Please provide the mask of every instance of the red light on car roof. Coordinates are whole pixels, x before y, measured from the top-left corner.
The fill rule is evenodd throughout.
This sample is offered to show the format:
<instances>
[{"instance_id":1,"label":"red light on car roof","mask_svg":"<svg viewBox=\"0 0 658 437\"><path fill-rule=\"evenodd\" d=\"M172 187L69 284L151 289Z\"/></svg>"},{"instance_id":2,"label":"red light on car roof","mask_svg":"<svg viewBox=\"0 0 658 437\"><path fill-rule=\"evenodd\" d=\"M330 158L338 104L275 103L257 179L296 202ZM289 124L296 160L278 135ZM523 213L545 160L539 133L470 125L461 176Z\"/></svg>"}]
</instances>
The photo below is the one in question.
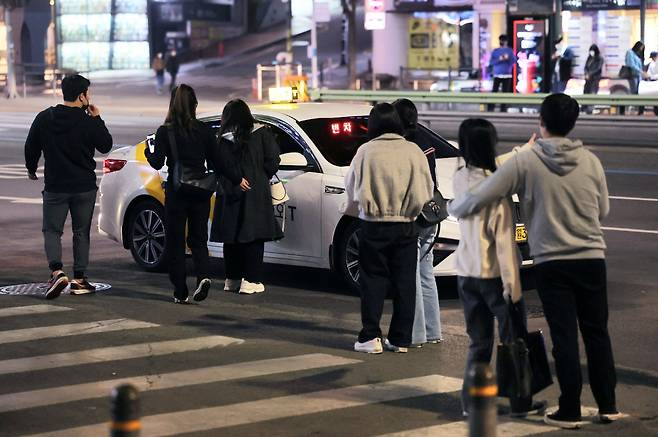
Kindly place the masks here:
<instances>
[{"instance_id":1,"label":"red light on car roof","mask_svg":"<svg viewBox=\"0 0 658 437\"><path fill-rule=\"evenodd\" d=\"M126 164L127 162L126 160L112 159L105 159L103 162L103 173L105 174L121 170Z\"/></svg>"},{"instance_id":2,"label":"red light on car roof","mask_svg":"<svg viewBox=\"0 0 658 437\"><path fill-rule=\"evenodd\" d=\"M347 134L351 134L353 131L353 123L350 121L346 121L344 122L332 122L330 125L332 135Z\"/></svg>"}]
</instances>

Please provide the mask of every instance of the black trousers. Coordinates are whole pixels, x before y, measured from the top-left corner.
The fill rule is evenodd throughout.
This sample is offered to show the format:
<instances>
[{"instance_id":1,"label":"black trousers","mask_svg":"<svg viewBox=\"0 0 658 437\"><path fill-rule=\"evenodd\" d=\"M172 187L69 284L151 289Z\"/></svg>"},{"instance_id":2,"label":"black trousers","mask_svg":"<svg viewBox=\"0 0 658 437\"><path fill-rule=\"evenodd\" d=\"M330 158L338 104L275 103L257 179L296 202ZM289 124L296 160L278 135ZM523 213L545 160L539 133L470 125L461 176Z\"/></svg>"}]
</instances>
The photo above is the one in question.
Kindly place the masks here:
<instances>
[{"instance_id":1,"label":"black trousers","mask_svg":"<svg viewBox=\"0 0 658 437\"><path fill-rule=\"evenodd\" d=\"M186 225L187 223L187 245L191 250L196 272L197 284L203 279L208 277L209 267L209 257L207 244L208 236L208 224L210 205L210 197L195 197L181 196L169 188L166 192L165 205L167 232L166 244L169 255L169 276L174 288L174 297L184 300L188 297L188 290L186 282L185 244Z\"/></svg>"},{"instance_id":2,"label":"black trousers","mask_svg":"<svg viewBox=\"0 0 658 437\"><path fill-rule=\"evenodd\" d=\"M262 282L263 270L264 241L255 241L247 243L224 243L223 247L226 275L227 279L239 280L244 279L250 282L255 283Z\"/></svg>"},{"instance_id":3,"label":"black trousers","mask_svg":"<svg viewBox=\"0 0 658 437\"><path fill-rule=\"evenodd\" d=\"M605 259L586 259L584 260L560 260L547 262L536 265L537 287L553 342L553 353L560 390L559 407L561 413L568 417L580 417L580 397L582 389L582 378L579 358L578 331L579 326L583 339L587 356L589 380L592 391L601 413L610 413L616 411L615 387L616 383L616 374L611 343L607 328L608 314Z\"/></svg>"},{"instance_id":4,"label":"black trousers","mask_svg":"<svg viewBox=\"0 0 658 437\"><path fill-rule=\"evenodd\" d=\"M470 339L462 391L462 403L463 411L469 412L469 398L468 373L473 363L490 363L494 344L494 317L498 322L498 331L500 340L504 342L512 342L513 334L510 328L510 317L508 305L503 296L503 285L500 278L484 279L458 276L458 292L463 308L467 332ZM528 411L532 404L532 397L528 398L510 398L511 411L516 412ZM525 316L525 304L522 298L518 305L522 308Z\"/></svg>"},{"instance_id":5,"label":"black trousers","mask_svg":"<svg viewBox=\"0 0 658 437\"><path fill-rule=\"evenodd\" d=\"M512 92L512 86L513 82L511 77L507 78L494 77L493 83L492 92L495 93L499 92L499 89L502 88L501 92L505 92L507 93ZM488 104L488 112L493 112L495 108L495 104ZM501 103L501 112L506 112L507 105Z\"/></svg>"},{"instance_id":6,"label":"black trousers","mask_svg":"<svg viewBox=\"0 0 658 437\"><path fill-rule=\"evenodd\" d=\"M415 309L417 255L417 244L418 232L413 223L382 223L362 221L359 253L362 329L359 335L359 342L365 342L381 336L380 321L387 292L392 286L393 298L393 314L388 333L389 342L397 346L409 346L411 339Z\"/></svg>"},{"instance_id":7,"label":"black trousers","mask_svg":"<svg viewBox=\"0 0 658 437\"><path fill-rule=\"evenodd\" d=\"M584 89L583 94L598 94L599 89L600 77L595 78L587 79L584 85ZM586 105L584 108L587 113L592 113L592 109L593 109L591 105Z\"/></svg>"}]
</instances>

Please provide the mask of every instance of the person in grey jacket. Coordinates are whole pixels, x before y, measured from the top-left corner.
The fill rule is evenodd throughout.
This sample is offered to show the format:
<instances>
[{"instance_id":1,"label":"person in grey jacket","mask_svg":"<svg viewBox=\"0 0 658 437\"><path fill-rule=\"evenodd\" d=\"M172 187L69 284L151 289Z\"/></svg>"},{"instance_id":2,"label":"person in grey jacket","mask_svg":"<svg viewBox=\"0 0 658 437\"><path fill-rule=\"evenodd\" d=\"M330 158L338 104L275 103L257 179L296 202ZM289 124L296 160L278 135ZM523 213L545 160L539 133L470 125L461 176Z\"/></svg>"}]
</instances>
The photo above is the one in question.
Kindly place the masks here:
<instances>
[{"instance_id":1,"label":"person in grey jacket","mask_svg":"<svg viewBox=\"0 0 658 437\"><path fill-rule=\"evenodd\" d=\"M590 386L598 405L600 421L607 422L620 418L615 399L616 372L607 324L608 318L605 254L605 244L600 222L609 212L608 191L604 172L599 160L578 141L566 137L575 125L579 112L578 101L564 94L552 94L543 101L540 112L540 128L542 139L511 154L505 163L492 175L470 192L450 202L448 211L457 218L467 217L493 202L517 192L527 221L531 254L534 258L538 292L551 333L557 376L561 392L558 411L545 416L544 422L566 428L578 428L581 424L580 396L582 388L577 331L579 325L587 353Z\"/></svg>"},{"instance_id":2,"label":"person in grey jacket","mask_svg":"<svg viewBox=\"0 0 658 437\"><path fill-rule=\"evenodd\" d=\"M415 310L417 253L418 233L414 224L424 204L432 198L432 181L426 157L417 145L404 139L402 123L394 107L388 103L380 103L371 110L368 122L368 133L370 141L360 147L352 161L345 179L347 202L344 210L345 214L361 219L361 233L359 253L360 263L361 311L363 327L354 346L355 352L382 353L384 348L394 352L406 352L410 344ZM380 323L384 302L389 286L393 284L393 315L386 340L382 346Z\"/></svg>"}]
</instances>

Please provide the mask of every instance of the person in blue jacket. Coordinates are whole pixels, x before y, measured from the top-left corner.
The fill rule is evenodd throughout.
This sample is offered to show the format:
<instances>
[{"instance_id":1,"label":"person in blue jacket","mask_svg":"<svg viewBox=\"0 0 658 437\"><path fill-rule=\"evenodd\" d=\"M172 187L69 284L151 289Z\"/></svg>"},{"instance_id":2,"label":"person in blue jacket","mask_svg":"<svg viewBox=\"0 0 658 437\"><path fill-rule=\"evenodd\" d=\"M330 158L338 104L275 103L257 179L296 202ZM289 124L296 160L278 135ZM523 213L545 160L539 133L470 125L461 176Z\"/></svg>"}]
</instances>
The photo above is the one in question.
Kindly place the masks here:
<instances>
[{"instance_id":1,"label":"person in blue jacket","mask_svg":"<svg viewBox=\"0 0 658 437\"><path fill-rule=\"evenodd\" d=\"M629 83L630 94L639 95L639 87L640 81L644 78L648 78L648 74L644 70L643 65L645 45L642 41L637 41L632 48L626 52L624 65L630 69L630 75L627 79ZM638 106L638 115L643 115L644 111L644 106ZM621 106L620 109L620 114L625 115L625 107Z\"/></svg>"},{"instance_id":2,"label":"person in blue jacket","mask_svg":"<svg viewBox=\"0 0 658 437\"><path fill-rule=\"evenodd\" d=\"M502 86L502 92L512 92L512 87L513 67L516 61L516 57L513 50L507 46L508 40L507 35L499 35L499 42L500 46L492 51L488 67L493 76L493 83L492 92L497 93ZM488 111L493 111L495 108L495 104L488 104ZM501 112L506 112L507 106L501 103Z\"/></svg>"}]
</instances>

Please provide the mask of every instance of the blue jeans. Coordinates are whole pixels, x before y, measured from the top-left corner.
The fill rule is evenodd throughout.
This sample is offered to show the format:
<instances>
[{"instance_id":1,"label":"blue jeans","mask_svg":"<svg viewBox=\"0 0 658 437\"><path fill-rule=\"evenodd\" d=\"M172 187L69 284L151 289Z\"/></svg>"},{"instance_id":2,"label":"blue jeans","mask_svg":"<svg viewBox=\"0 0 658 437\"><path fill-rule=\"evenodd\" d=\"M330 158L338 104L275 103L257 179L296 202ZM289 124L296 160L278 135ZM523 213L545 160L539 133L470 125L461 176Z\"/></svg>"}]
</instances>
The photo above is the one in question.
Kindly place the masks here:
<instances>
[{"instance_id":1,"label":"blue jeans","mask_svg":"<svg viewBox=\"0 0 658 437\"><path fill-rule=\"evenodd\" d=\"M434 242L435 236L438 230L438 226L426 228L421 228L419 233L418 242L418 265L416 275L416 297L415 314L412 335L412 344L421 344L430 341L442 339L442 335L440 323L440 312L437 287L435 278L433 274L433 255L431 251L427 253Z\"/></svg>"}]
</instances>

